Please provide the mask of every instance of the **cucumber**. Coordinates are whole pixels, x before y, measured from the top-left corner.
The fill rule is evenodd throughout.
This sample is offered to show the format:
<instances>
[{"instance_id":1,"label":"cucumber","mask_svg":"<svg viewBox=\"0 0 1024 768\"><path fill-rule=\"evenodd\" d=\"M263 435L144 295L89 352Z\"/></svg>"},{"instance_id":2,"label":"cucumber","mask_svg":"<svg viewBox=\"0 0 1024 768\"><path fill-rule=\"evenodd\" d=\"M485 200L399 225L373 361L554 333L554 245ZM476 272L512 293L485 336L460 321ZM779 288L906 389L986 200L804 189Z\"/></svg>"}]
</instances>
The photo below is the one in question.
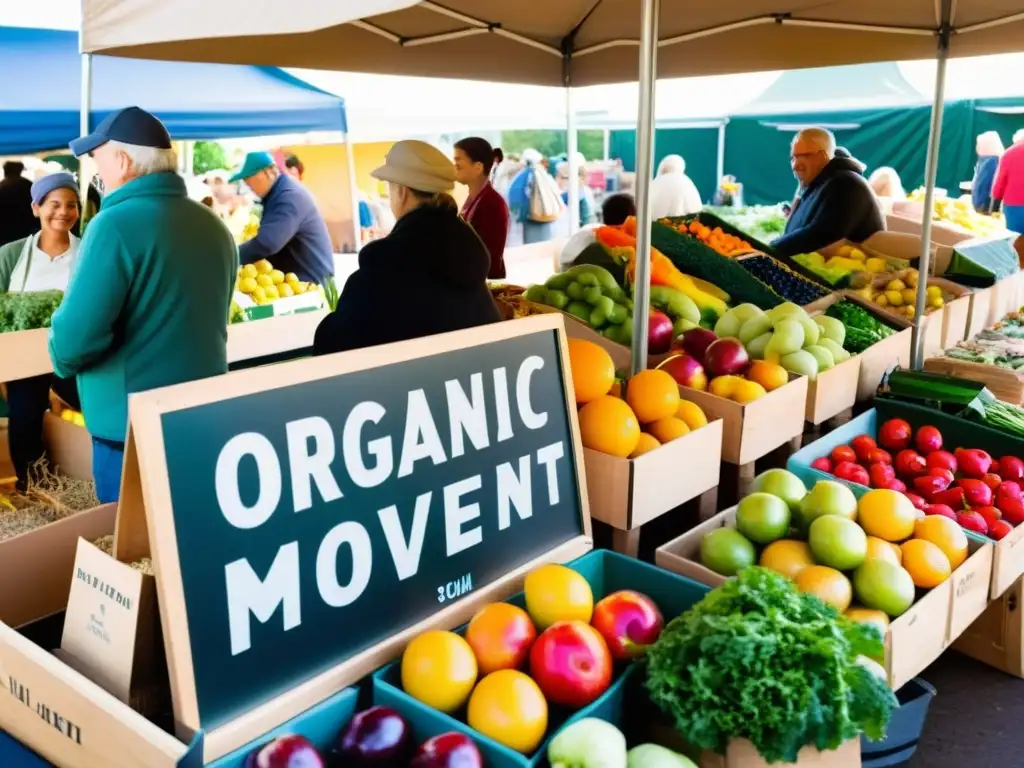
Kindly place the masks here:
<instances>
[{"instance_id":1,"label":"cucumber","mask_svg":"<svg viewBox=\"0 0 1024 768\"><path fill-rule=\"evenodd\" d=\"M626 321L629 317L629 313L623 305L619 304L614 304L614 310L609 314L608 321L611 324L620 324Z\"/></svg>"},{"instance_id":2,"label":"cucumber","mask_svg":"<svg viewBox=\"0 0 1024 768\"><path fill-rule=\"evenodd\" d=\"M544 285L536 284L528 287L524 294L525 299L534 303L547 304L547 289Z\"/></svg>"},{"instance_id":3,"label":"cucumber","mask_svg":"<svg viewBox=\"0 0 1024 768\"><path fill-rule=\"evenodd\" d=\"M546 281L545 286L549 289L564 291L573 280L573 278L566 273L559 273L551 277Z\"/></svg>"},{"instance_id":4,"label":"cucumber","mask_svg":"<svg viewBox=\"0 0 1024 768\"><path fill-rule=\"evenodd\" d=\"M590 273L583 272L573 276L572 279L584 286L601 286L598 277ZM570 273L564 273L567 275Z\"/></svg>"},{"instance_id":5,"label":"cucumber","mask_svg":"<svg viewBox=\"0 0 1024 768\"><path fill-rule=\"evenodd\" d=\"M602 293L602 289L598 286L589 286L582 291L582 299L592 306L596 307L598 302L603 298Z\"/></svg>"}]
</instances>

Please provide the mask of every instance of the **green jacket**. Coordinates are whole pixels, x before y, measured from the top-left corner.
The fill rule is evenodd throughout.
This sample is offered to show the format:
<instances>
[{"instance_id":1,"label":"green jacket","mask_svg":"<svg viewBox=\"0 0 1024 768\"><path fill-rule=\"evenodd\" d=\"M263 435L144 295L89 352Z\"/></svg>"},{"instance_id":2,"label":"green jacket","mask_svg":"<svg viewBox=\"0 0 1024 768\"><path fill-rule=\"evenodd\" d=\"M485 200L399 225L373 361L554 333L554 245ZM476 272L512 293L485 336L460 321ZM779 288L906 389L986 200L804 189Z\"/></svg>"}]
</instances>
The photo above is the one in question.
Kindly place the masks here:
<instances>
[{"instance_id":1,"label":"green jacket","mask_svg":"<svg viewBox=\"0 0 1024 768\"><path fill-rule=\"evenodd\" d=\"M63 377L76 376L83 409L91 433L98 438L120 442L126 437L128 394L227 373L227 320L238 263L237 248L227 228L210 209L187 198L185 183L176 173L165 172L143 176L106 195L100 212L87 227L64 300L53 317L48 349L56 374Z\"/></svg>"},{"instance_id":2,"label":"green jacket","mask_svg":"<svg viewBox=\"0 0 1024 768\"><path fill-rule=\"evenodd\" d=\"M23 250L25 243L28 238L23 238L18 240L8 243L0 247L0 293L7 293L10 289L10 282L11 276Z\"/></svg>"}]
</instances>

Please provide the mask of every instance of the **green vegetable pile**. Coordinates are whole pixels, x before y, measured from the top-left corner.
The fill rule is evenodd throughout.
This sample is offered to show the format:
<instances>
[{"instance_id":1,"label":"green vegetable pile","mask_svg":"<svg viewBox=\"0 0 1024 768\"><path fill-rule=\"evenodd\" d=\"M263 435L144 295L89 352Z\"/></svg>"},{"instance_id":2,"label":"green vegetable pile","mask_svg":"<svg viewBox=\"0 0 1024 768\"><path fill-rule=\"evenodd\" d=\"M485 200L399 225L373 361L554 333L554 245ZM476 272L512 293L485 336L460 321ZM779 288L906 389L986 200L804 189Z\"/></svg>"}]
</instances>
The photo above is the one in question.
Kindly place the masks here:
<instances>
[{"instance_id":1,"label":"green vegetable pile","mask_svg":"<svg viewBox=\"0 0 1024 768\"><path fill-rule=\"evenodd\" d=\"M862 657L882 656L883 642L876 627L851 621L815 597L798 592L788 578L767 569L753 566L706 595L702 601L669 623L655 644L648 649L646 687L653 702L672 720L677 731L690 745L724 755L730 739L747 738L767 762L795 762L799 749L810 745L822 750L832 750L863 732L876 741L883 737L896 700L885 682L858 659Z\"/></svg>"},{"instance_id":2,"label":"green vegetable pile","mask_svg":"<svg viewBox=\"0 0 1024 768\"><path fill-rule=\"evenodd\" d=\"M49 328L52 316L62 301L63 292L55 290L44 291L0 294L0 333Z\"/></svg>"},{"instance_id":3,"label":"green vegetable pile","mask_svg":"<svg viewBox=\"0 0 1024 768\"><path fill-rule=\"evenodd\" d=\"M524 294L526 300L554 307L564 311L592 327L614 342L629 346L632 338L632 301L607 269L593 264L579 264L566 271L553 276L543 285L531 285ZM700 319L696 306L690 301L696 320Z\"/></svg>"},{"instance_id":4,"label":"green vegetable pile","mask_svg":"<svg viewBox=\"0 0 1024 768\"><path fill-rule=\"evenodd\" d=\"M826 314L841 321L846 328L846 335L843 344L844 348L852 354L859 354L874 344L894 334L895 330L878 319L864 308L852 301L843 299L827 307Z\"/></svg>"}]
</instances>

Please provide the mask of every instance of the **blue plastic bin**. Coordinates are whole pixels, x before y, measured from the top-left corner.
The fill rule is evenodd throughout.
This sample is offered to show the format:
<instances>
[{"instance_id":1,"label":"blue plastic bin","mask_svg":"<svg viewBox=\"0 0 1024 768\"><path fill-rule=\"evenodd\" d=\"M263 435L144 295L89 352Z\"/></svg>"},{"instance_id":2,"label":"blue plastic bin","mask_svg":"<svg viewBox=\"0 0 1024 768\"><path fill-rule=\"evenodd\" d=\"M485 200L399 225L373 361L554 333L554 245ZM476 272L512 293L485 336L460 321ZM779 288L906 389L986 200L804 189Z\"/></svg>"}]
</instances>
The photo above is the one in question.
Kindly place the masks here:
<instances>
[{"instance_id":1,"label":"blue plastic bin","mask_svg":"<svg viewBox=\"0 0 1024 768\"><path fill-rule=\"evenodd\" d=\"M821 480L831 480L841 482L853 489L860 489L861 494L870 489L866 486L842 480L834 476L811 467L811 463L816 459L829 456L836 447L849 444L854 437L863 434L867 434L873 437L877 436L878 417L875 409L871 409L845 424L807 445L792 455L787 462L787 469L801 479L809 489Z\"/></svg>"},{"instance_id":2,"label":"blue plastic bin","mask_svg":"<svg viewBox=\"0 0 1024 768\"><path fill-rule=\"evenodd\" d=\"M445 714L424 705L401 690L400 663L396 662L382 668L373 674L373 703L393 707L408 720L420 740L453 730L468 734L477 743L488 768L532 768L546 764L547 741L564 725L584 717L598 717L617 725L622 725L627 686L639 671L636 664L626 665L619 670L613 683L603 695L586 707L571 713L552 708L549 712L549 726L545 739L532 755L526 756L512 750L470 728L462 719ZM657 603L667 622L699 602L709 590L707 586L640 561L606 550L596 550L566 565L582 574L590 584L596 600L610 593L623 589L631 589L644 593ZM508 601L525 608L524 595L520 592ZM461 635L465 630L464 626L457 630Z\"/></svg>"},{"instance_id":3,"label":"blue plastic bin","mask_svg":"<svg viewBox=\"0 0 1024 768\"><path fill-rule=\"evenodd\" d=\"M937 693L931 684L920 678L914 678L903 686L897 693L900 705L893 713L885 738L880 741L874 741L861 736L862 768L882 768L899 765L909 760L914 754L923 731L930 703Z\"/></svg>"}]
</instances>

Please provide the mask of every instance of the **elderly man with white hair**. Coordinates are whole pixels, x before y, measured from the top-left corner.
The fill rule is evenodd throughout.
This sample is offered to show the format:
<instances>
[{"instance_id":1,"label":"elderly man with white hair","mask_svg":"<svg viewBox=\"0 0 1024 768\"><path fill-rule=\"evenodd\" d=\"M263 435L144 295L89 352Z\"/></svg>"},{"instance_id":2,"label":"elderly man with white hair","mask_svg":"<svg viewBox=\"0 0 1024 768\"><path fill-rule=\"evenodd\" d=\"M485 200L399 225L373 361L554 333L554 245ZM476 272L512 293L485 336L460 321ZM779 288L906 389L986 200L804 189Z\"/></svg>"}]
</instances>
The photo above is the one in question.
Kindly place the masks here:
<instances>
[{"instance_id":1,"label":"elderly man with white hair","mask_svg":"<svg viewBox=\"0 0 1024 768\"><path fill-rule=\"evenodd\" d=\"M820 128L806 128L796 135L791 146L791 164L800 187L783 236L772 245L780 255L789 256L812 252L843 239L861 242L877 232L885 230L885 222L878 200L862 173L865 167L846 152L837 155L835 138L830 131Z\"/></svg>"},{"instance_id":2,"label":"elderly man with white hair","mask_svg":"<svg viewBox=\"0 0 1024 768\"><path fill-rule=\"evenodd\" d=\"M76 376L82 407L93 441L93 472L100 503L118 500L127 423L128 396L132 393L227 373L226 327L238 262L237 250L229 231L212 210L188 197L185 181L175 172L178 163L167 130L156 117L134 106L110 114L91 134L71 142L70 147L75 156L91 155L105 189L102 210L87 227L63 302L53 317L48 350L58 377Z\"/></svg>"},{"instance_id":3,"label":"elderly man with white hair","mask_svg":"<svg viewBox=\"0 0 1024 768\"><path fill-rule=\"evenodd\" d=\"M667 217L677 217L700 212L703 206L700 194L694 183L685 173L685 162L682 156L675 154L664 157L659 166L656 176L650 186L650 203L652 220L656 220Z\"/></svg>"}]
</instances>

